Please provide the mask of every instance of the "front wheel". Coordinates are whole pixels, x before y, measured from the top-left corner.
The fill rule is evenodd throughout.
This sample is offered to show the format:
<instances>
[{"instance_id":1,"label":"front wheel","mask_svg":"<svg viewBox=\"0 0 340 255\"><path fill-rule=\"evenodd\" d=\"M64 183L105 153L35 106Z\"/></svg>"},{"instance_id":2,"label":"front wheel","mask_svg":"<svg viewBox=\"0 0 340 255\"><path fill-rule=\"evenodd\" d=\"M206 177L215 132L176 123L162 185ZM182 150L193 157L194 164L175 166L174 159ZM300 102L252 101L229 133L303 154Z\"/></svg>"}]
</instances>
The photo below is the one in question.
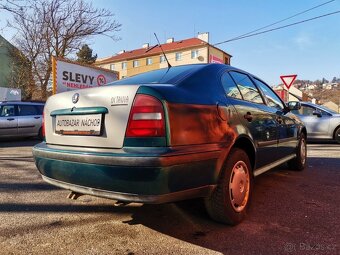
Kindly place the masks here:
<instances>
[{"instance_id":1,"label":"front wheel","mask_svg":"<svg viewBox=\"0 0 340 255\"><path fill-rule=\"evenodd\" d=\"M340 144L340 127L338 127L335 132L334 135L335 141Z\"/></svg>"},{"instance_id":2,"label":"front wheel","mask_svg":"<svg viewBox=\"0 0 340 255\"><path fill-rule=\"evenodd\" d=\"M298 145L296 151L296 157L289 161L288 164L290 169L298 171L301 171L305 169L307 157L307 148L306 137L304 133L301 133Z\"/></svg>"},{"instance_id":3,"label":"front wheel","mask_svg":"<svg viewBox=\"0 0 340 255\"><path fill-rule=\"evenodd\" d=\"M252 188L252 173L249 159L245 151L234 147L230 152L218 184L216 188L208 198L205 198L205 206L210 217L216 221L233 225L240 223L244 218L249 204Z\"/></svg>"}]
</instances>

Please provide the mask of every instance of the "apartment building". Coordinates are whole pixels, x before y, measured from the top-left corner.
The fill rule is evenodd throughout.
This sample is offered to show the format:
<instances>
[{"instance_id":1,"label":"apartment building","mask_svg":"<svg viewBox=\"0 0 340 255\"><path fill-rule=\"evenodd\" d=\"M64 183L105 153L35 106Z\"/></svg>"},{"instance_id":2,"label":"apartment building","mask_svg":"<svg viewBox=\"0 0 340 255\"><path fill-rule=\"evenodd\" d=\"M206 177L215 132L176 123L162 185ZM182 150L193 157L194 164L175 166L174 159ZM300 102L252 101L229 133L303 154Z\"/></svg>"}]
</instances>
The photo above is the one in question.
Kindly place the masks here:
<instances>
[{"instance_id":1,"label":"apartment building","mask_svg":"<svg viewBox=\"0 0 340 255\"><path fill-rule=\"evenodd\" d=\"M209 33L199 33L197 37L176 41L172 38L169 38L162 46L166 56L172 66L201 63L221 63L230 64L231 55L216 47L210 44L209 43ZM120 51L117 55L110 57L98 59L95 64L100 67L120 72L120 78L122 78L149 71L167 67L167 63L160 46L156 45L150 46L147 42L141 48L129 51Z\"/></svg>"}]
</instances>

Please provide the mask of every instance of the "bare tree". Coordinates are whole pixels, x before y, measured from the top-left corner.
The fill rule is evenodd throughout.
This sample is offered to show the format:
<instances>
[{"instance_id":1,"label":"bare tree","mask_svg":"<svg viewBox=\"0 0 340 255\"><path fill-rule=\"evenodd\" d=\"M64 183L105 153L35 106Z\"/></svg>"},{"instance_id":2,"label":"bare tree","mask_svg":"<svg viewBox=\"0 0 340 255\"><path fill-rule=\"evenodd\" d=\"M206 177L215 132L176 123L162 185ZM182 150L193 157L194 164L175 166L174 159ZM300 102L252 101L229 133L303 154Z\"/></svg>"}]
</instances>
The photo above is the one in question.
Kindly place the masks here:
<instances>
[{"instance_id":1,"label":"bare tree","mask_svg":"<svg viewBox=\"0 0 340 255\"><path fill-rule=\"evenodd\" d=\"M17 49L13 47L13 48L9 49L9 55L11 60L12 72L12 73L9 78L8 83L9 87L13 88L17 88L21 89L22 95L22 99L27 100L32 99L33 91L35 90L34 81L32 75L32 71L31 64L30 62L22 52Z\"/></svg>"},{"instance_id":2,"label":"bare tree","mask_svg":"<svg viewBox=\"0 0 340 255\"><path fill-rule=\"evenodd\" d=\"M10 25L18 31L15 42L16 46L20 49L30 62L32 66L32 72L34 80L41 88L43 100L47 95L47 88L50 82L52 67L51 60L52 56L60 57L64 57L72 54L83 45L85 40L92 36L99 35L106 35L114 40L118 40L115 34L120 30L121 25L114 18L114 14L108 10L95 8L89 3L82 0L38 0L16 1L7 0L0 2L0 9L11 12L13 16L13 21Z\"/></svg>"}]
</instances>

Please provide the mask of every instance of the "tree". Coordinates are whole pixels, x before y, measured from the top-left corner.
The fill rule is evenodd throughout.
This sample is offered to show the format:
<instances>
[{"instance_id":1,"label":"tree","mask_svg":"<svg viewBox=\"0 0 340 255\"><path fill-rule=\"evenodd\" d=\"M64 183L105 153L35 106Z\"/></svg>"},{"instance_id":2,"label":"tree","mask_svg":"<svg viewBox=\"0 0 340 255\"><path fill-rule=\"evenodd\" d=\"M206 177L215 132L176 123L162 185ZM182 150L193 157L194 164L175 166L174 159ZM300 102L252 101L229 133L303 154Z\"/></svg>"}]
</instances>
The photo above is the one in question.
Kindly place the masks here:
<instances>
[{"instance_id":1,"label":"tree","mask_svg":"<svg viewBox=\"0 0 340 255\"><path fill-rule=\"evenodd\" d=\"M12 75L10 75L10 78L8 83L9 87L22 89L21 90L22 94L22 99L27 100L32 99L32 97L34 89L34 81L32 75L32 68L31 64L24 54L16 48L13 48L9 50L10 59L11 57L12 61Z\"/></svg>"},{"instance_id":2,"label":"tree","mask_svg":"<svg viewBox=\"0 0 340 255\"><path fill-rule=\"evenodd\" d=\"M322 84L329 83L329 81L327 79L323 78L322 79Z\"/></svg>"},{"instance_id":3,"label":"tree","mask_svg":"<svg viewBox=\"0 0 340 255\"><path fill-rule=\"evenodd\" d=\"M92 49L86 44L84 44L79 50L76 54L78 58L77 57L77 62L87 64L91 64L95 62L97 58L97 54L93 56L92 53Z\"/></svg>"},{"instance_id":4,"label":"tree","mask_svg":"<svg viewBox=\"0 0 340 255\"><path fill-rule=\"evenodd\" d=\"M89 37L97 35L105 35L115 40L119 40L115 35L120 29L121 25L114 18L114 14L108 10L95 8L91 4L81 0L37 0L15 1L7 0L0 3L0 9L9 11L13 17L13 22L9 25L17 30L17 34L15 42L17 46L30 62L32 66L32 75L35 82L40 88L42 92L42 98L46 100L47 94L47 89L50 82L52 68L51 61L52 56L63 57L74 54Z\"/></svg>"},{"instance_id":5,"label":"tree","mask_svg":"<svg viewBox=\"0 0 340 255\"><path fill-rule=\"evenodd\" d=\"M337 78L335 77L333 77L332 82L332 83L336 83L337 82Z\"/></svg>"}]
</instances>

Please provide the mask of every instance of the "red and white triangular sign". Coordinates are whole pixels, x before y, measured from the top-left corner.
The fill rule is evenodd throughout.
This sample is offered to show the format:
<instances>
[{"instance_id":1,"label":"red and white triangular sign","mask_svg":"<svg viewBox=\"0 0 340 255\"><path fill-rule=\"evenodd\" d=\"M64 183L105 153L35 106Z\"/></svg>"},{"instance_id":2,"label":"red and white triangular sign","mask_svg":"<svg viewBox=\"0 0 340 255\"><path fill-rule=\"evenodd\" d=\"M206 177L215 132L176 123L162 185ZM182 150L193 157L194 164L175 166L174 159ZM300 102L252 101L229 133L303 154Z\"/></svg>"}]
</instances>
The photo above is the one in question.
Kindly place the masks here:
<instances>
[{"instance_id":1,"label":"red and white triangular sign","mask_svg":"<svg viewBox=\"0 0 340 255\"><path fill-rule=\"evenodd\" d=\"M289 89L295 80L297 76L298 75L284 75L280 76L280 77L284 84L287 88L288 89Z\"/></svg>"}]
</instances>

